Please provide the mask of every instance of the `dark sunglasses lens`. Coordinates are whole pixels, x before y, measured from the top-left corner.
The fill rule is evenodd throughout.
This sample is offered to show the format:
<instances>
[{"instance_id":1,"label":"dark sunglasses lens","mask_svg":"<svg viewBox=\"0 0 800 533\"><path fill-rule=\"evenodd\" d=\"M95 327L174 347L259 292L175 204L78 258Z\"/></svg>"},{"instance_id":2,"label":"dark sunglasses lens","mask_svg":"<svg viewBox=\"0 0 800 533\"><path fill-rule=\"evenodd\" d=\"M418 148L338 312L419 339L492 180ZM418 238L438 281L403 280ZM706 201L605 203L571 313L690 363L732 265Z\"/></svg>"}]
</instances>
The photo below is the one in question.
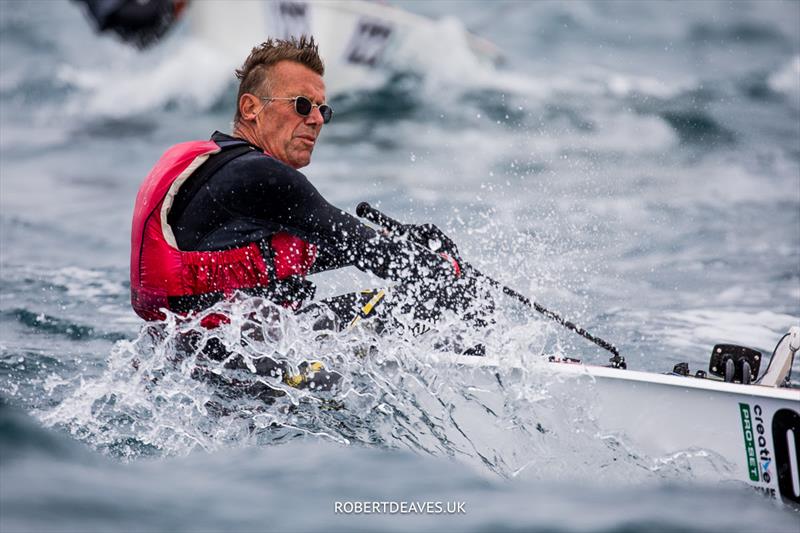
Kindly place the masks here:
<instances>
[{"instance_id":1,"label":"dark sunglasses lens","mask_svg":"<svg viewBox=\"0 0 800 533\"><path fill-rule=\"evenodd\" d=\"M323 118L323 122L327 124L331 120L333 115L333 111L331 107L327 105L321 105L319 108L321 114Z\"/></svg>"},{"instance_id":2,"label":"dark sunglasses lens","mask_svg":"<svg viewBox=\"0 0 800 533\"><path fill-rule=\"evenodd\" d=\"M312 108L312 102L304 97L297 97L295 100L295 108L297 113L303 116L308 116L311 112Z\"/></svg>"}]
</instances>

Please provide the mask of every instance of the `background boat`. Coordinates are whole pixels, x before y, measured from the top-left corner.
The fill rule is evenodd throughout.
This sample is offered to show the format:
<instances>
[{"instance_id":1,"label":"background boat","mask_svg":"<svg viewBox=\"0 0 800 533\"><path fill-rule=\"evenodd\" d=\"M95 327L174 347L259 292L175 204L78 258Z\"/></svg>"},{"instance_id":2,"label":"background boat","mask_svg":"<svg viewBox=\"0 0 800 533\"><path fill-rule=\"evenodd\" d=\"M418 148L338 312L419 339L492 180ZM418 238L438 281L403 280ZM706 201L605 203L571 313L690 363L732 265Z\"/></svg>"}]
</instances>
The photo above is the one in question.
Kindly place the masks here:
<instances>
[{"instance_id":1,"label":"background boat","mask_svg":"<svg viewBox=\"0 0 800 533\"><path fill-rule=\"evenodd\" d=\"M241 61L253 46L269 37L285 39L292 36L313 35L319 44L323 60L327 66L326 87L332 96L355 90L375 89L385 82L387 72L412 68L420 62L425 63L425 54L454 52L462 54L458 60L472 63L477 67L500 63L502 55L499 49L489 41L467 32L457 18L449 17L436 20L398 8L389 3L363 0L334 0L322 2L298 1L270 1L235 0L228 2L193 2L186 11L191 36L225 51L229 57ZM452 40L457 40L457 47L445 48Z\"/></svg>"}]
</instances>

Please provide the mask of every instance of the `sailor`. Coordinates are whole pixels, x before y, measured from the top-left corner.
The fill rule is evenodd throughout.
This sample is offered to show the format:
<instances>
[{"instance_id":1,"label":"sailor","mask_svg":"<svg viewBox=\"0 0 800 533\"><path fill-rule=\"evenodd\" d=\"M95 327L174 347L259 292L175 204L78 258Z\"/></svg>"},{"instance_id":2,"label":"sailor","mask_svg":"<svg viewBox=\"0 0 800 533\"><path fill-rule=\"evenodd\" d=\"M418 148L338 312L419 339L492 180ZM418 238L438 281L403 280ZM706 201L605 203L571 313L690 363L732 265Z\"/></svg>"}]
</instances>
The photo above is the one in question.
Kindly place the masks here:
<instances>
[{"instance_id":1,"label":"sailor","mask_svg":"<svg viewBox=\"0 0 800 533\"><path fill-rule=\"evenodd\" d=\"M220 301L245 296L258 296L297 310L313 296L314 288L306 278L307 274L351 265L385 279L400 282L394 294L421 320L433 320L443 308L464 313L477 293L477 281L464 274L456 246L436 226L408 226L401 236L379 233L326 200L299 169L308 165L324 126L333 119L333 111L326 99L323 64L313 37L284 40L269 40L255 47L236 74L239 84L232 134L215 132L209 140L178 144L167 151L148 174L137 196L132 228L131 291L133 309L144 319L152 321L165 319L165 310L184 315L199 312ZM374 308L382 292L372 292L365 295L343 297L327 303L344 322L364 315L363 299ZM211 313L203 318L203 326L215 327L227 317ZM437 244L435 252L427 247L434 240Z\"/></svg>"},{"instance_id":2,"label":"sailor","mask_svg":"<svg viewBox=\"0 0 800 533\"><path fill-rule=\"evenodd\" d=\"M98 32L112 31L124 41L139 48L145 48L157 42L174 24L180 18L189 0L73 0L85 5L88 17L93 20Z\"/></svg>"}]
</instances>

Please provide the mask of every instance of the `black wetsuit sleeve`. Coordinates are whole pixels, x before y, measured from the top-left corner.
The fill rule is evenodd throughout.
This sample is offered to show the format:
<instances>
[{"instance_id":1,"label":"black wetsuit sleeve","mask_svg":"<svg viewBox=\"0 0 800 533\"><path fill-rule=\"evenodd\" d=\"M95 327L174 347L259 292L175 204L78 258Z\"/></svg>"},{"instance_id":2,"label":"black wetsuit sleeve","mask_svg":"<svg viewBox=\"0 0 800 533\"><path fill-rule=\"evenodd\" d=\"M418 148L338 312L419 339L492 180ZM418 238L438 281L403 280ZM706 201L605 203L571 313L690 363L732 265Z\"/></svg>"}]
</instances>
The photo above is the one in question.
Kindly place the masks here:
<instances>
[{"instance_id":1,"label":"black wetsuit sleeve","mask_svg":"<svg viewBox=\"0 0 800 533\"><path fill-rule=\"evenodd\" d=\"M237 218L267 222L275 231L285 231L317 245L320 256L316 271L351 265L380 277L397 281L423 280L432 283L448 283L454 276L452 265L436 254L409 242L390 239L380 234L351 215L329 203L308 180L303 174L275 160L259 154L248 154L230 162L210 181L208 190L219 204Z\"/></svg>"}]
</instances>

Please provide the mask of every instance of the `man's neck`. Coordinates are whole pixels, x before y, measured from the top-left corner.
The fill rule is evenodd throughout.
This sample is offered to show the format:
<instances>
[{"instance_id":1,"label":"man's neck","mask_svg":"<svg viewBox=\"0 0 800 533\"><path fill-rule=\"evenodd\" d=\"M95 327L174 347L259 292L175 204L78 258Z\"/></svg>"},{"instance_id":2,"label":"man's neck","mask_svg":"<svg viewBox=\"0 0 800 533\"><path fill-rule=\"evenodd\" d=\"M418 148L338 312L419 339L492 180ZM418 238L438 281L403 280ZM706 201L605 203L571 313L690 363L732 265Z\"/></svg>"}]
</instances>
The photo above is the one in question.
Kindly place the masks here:
<instances>
[{"instance_id":1,"label":"man's neck","mask_svg":"<svg viewBox=\"0 0 800 533\"><path fill-rule=\"evenodd\" d=\"M254 131L247 124L235 123L233 129L232 134L234 137L242 139L246 141L250 144L257 147L263 151L267 151L262 147L261 147L258 141Z\"/></svg>"}]
</instances>

